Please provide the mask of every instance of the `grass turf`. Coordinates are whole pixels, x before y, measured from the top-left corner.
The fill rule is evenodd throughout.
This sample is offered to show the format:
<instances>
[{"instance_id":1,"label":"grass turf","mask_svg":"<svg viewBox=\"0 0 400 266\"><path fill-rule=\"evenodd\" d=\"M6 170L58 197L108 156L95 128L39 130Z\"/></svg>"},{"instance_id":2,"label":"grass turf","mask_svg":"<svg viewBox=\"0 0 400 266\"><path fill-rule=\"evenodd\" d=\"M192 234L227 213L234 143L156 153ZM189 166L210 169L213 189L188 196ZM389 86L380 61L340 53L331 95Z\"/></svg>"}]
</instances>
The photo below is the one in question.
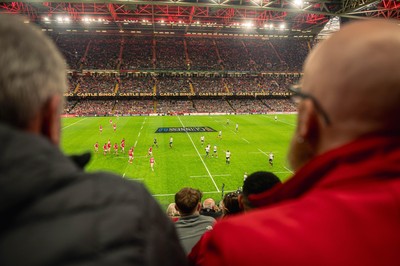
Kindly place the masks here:
<instances>
[{"instance_id":1,"label":"grass turf","mask_svg":"<svg viewBox=\"0 0 400 266\"><path fill-rule=\"evenodd\" d=\"M274 121L274 115L228 115L226 116L167 116L117 117L95 117L63 118L62 135L62 150L68 154L77 154L88 151L92 151L92 158L86 169L90 171L104 170L114 172L126 178L143 182L163 207L174 201L174 195L177 191L186 186L198 188L204 193L203 198L213 197L218 202L221 198L221 190L223 183L225 192L235 190L243 185L243 176L245 172L249 174L255 171L272 171L282 180L286 180L291 174L286 162L286 158L289 141L295 127L296 115L277 115L278 121ZM160 127L185 127L207 126L213 128L217 132L167 133L154 133ZM110 139L112 144L116 143L120 145L122 137L127 141L124 155L120 150L116 156L112 147L110 154L103 156L103 145ZM146 153L156 137L159 145L153 148L153 155L155 160L154 173L150 167L149 158ZM128 150L130 146L135 146L133 164L128 164ZM228 166L225 161L225 150L231 151L231 161ZM273 168L268 163L269 151L275 155ZM212 157L214 144L218 146L218 158ZM209 143L211 147L210 155L206 158L205 147ZM94 143L99 142L99 152L94 154ZM169 139L172 135L174 139L173 148L169 148ZM205 144L201 146L200 135L205 135ZM115 133L109 120L118 125ZM222 130L222 139L218 138L218 130ZM239 126L237 133L235 129L236 122ZM101 124L103 128L103 133L98 129ZM226 119L230 120L229 126Z\"/></svg>"}]
</instances>

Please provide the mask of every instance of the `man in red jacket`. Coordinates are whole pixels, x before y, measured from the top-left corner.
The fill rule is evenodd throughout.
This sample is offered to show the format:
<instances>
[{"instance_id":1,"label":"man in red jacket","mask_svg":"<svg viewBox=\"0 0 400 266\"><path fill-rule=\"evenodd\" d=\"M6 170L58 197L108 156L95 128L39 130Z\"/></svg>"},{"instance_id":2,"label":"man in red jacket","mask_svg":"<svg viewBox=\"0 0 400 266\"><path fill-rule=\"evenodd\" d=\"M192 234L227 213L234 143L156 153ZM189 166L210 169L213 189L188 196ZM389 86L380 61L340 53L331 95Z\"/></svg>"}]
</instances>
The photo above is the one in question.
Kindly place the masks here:
<instances>
[{"instance_id":1,"label":"man in red jacket","mask_svg":"<svg viewBox=\"0 0 400 266\"><path fill-rule=\"evenodd\" d=\"M249 213L221 221L196 245L189 256L192 264L203 265L398 265L400 246L400 125L399 121L400 103L400 28L397 24L386 21L364 21L351 24L318 45L311 53L305 62L303 78L300 85L292 88L299 101L298 123L290 147L289 161L295 172L294 177L284 184L264 194L256 195L250 199L254 205L264 206Z\"/></svg>"}]
</instances>

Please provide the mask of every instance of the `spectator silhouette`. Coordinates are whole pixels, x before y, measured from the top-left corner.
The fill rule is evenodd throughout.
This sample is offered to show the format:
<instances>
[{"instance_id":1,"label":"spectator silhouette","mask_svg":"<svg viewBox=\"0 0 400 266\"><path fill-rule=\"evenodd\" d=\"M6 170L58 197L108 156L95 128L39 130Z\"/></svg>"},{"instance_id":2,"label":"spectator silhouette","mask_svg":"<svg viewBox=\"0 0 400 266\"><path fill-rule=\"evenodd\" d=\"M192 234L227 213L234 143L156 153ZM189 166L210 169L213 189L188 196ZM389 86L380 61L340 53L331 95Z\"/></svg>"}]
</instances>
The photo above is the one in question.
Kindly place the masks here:
<instances>
[{"instance_id":1,"label":"spectator silhouette","mask_svg":"<svg viewBox=\"0 0 400 266\"><path fill-rule=\"evenodd\" d=\"M292 89L299 105L298 121L289 152L289 162L295 172L294 176L274 191L253 195L250 199L254 205L264 207L248 213L220 221L194 249L201 247L200 255L190 260L197 265L399 265L398 252L400 248L399 207L400 179L400 125L397 120L400 109L400 29L397 23L381 20L368 20L349 24L318 45L307 58L304 67L304 74L300 84Z\"/></svg>"},{"instance_id":2,"label":"spectator silhouette","mask_svg":"<svg viewBox=\"0 0 400 266\"><path fill-rule=\"evenodd\" d=\"M127 181L119 176L107 173L85 173L81 167L88 161L87 157L73 157L79 164L62 154L58 146L60 141L60 114L63 108L63 92L67 90L66 63L52 42L37 28L14 16L0 15L0 138L4 141L0 156L0 266L32 265L185 265L186 259L177 237L173 223L169 220L158 204L141 183Z\"/></svg>"}]
</instances>

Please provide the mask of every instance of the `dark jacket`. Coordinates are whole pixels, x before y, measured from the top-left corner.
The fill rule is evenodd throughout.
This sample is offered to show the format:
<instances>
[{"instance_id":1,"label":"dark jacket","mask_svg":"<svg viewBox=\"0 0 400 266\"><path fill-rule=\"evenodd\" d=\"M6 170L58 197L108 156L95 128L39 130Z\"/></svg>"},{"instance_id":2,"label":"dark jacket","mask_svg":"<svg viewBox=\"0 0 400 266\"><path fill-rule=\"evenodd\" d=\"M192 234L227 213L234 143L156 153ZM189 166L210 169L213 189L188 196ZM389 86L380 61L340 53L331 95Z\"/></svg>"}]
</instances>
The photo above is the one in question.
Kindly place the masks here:
<instances>
[{"instance_id":1,"label":"dark jacket","mask_svg":"<svg viewBox=\"0 0 400 266\"><path fill-rule=\"evenodd\" d=\"M107 173L86 173L69 158L63 155L59 149L43 138L11 129L0 123L0 139L3 145L0 151L0 266L37 265L115 265L186 265L185 255L179 243L174 226L165 215L155 200L141 184L125 180L118 176Z\"/></svg>"}]
</instances>

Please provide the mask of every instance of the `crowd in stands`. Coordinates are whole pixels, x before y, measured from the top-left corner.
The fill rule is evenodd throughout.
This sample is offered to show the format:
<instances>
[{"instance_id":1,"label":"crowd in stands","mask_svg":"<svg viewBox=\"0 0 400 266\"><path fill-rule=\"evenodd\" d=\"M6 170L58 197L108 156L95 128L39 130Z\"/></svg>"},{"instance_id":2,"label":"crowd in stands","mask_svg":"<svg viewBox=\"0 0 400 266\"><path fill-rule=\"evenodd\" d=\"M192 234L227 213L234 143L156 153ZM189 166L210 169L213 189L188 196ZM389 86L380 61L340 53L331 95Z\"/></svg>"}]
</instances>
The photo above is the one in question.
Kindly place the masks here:
<instances>
[{"instance_id":1,"label":"crowd in stands","mask_svg":"<svg viewBox=\"0 0 400 266\"><path fill-rule=\"evenodd\" d=\"M190 62L190 67L189 65L190 70L221 70L220 61L217 54L213 39L205 38L186 38L187 47L187 51L189 56Z\"/></svg>"},{"instance_id":2,"label":"crowd in stands","mask_svg":"<svg viewBox=\"0 0 400 266\"><path fill-rule=\"evenodd\" d=\"M241 39L217 39L216 41L221 59L222 59L222 64L225 70L232 71L254 71L254 61L251 59L243 42Z\"/></svg>"},{"instance_id":3,"label":"crowd in stands","mask_svg":"<svg viewBox=\"0 0 400 266\"><path fill-rule=\"evenodd\" d=\"M115 104L115 101L98 100L81 100L76 104L72 110L70 110L69 114L71 114L79 116L103 116L112 114L112 111Z\"/></svg>"},{"instance_id":4,"label":"crowd in stands","mask_svg":"<svg viewBox=\"0 0 400 266\"><path fill-rule=\"evenodd\" d=\"M174 223L181 244L187 254L190 254L188 259L193 260L197 258L199 249L196 245L204 234L211 230L216 222L219 220L245 212L255 208L250 199L250 195L256 195L270 190L281 183L280 179L276 175L271 172L265 172L261 171L250 174L244 181L241 189L225 193L218 206L213 198L208 198L202 201L203 194L200 190L189 187L182 188L175 195L175 202L169 204L166 210L167 215Z\"/></svg>"},{"instance_id":5,"label":"crowd in stands","mask_svg":"<svg viewBox=\"0 0 400 266\"><path fill-rule=\"evenodd\" d=\"M191 100L159 100L158 102L157 100L157 105L156 109L157 113L170 114L176 114L191 113L195 113L196 111Z\"/></svg>"},{"instance_id":6,"label":"crowd in stands","mask_svg":"<svg viewBox=\"0 0 400 266\"><path fill-rule=\"evenodd\" d=\"M295 112L297 111L297 107L295 103L294 103L289 99L267 99L269 100L263 99L262 101L269 109L269 111L274 112Z\"/></svg>"},{"instance_id":7,"label":"crowd in stands","mask_svg":"<svg viewBox=\"0 0 400 266\"><path fill-rule=\"evenodd\" d=\"M172 69L170 70L179 69L186 69L185 58L185 54L183 40L182 38L156 38L156 69Z\"/></svg>"},{"instance_id":8,"label":"crowd in stands","mask_svg":"<svg viewBox=\"0 0 400 266\"><path fill-rule=\"evenodd\" d=\"M160 93L187 93L191 92L198 93L233 93L237 94L246 93L267 93L272 94L287 93L290 86L294 84L298 83L300 77L291 75L251 76L252 75L221 77L184 77L163 75L155 76L146 75L138 76L134 76L130 74L125 74L118 76L111 74L89 74L81 76L73 75L68 75L69 85L69 92L74 92L78 85L78 92L108 92L106 93L114 92L118 82L118 92L122 93L137 92L154 93L154 85L156 85L156 91Z\"/></svg>"},{"instance_id":9,"label":"crowd in stands","mask_svg":"<svg viewBox=\"0 0 400 266\"><path fill-rule=\"evenodd\" d=\"M297 112L296 105L288 99L228 99L195 99L191 100L177 99L172 99L169 98L165 99L151 100L145 99L117 100L83 100L79 101L73 100L67 102L64 110L64 114L86 115L97 115L101 116L106 115L127 115L150 114L154 113L176 115L174 114L193 113L254 113L281 112Z\"/></svg>"},{"instance_id":10,"label":"crowd in stands","mask_svg":"<svg viewBox=\"0 0 400 266\"><path fill-rule=\"evenodd\" d=\"M117 100L114 109L114 115L134 115L147 114L154 113L154 107L153 100L146 100L142 99L144 100Z\"/></svg>"},{"instance_id":11,"label":"crowd in stands","mask_svg":"<svg viewBox=\"0 0 400 266\"><path fill-rule=\"evenodd\" d=\"M52 37L66 58L70 68L78 70L85 69L130 70L150 69L157 70L194 70L217 71L223 70L230 71L254 71L258 72L271 71L300 71L303 62L309 51L307 40L279 39L264 40L260 39L242 39L175 37L161 37L139 36L131 37L116 35L81 35L71 34L59 35L51 34Z\"/></svg>"},{"instance_id":12,"label":"crowd in stands","mask_svg":"<svg viewBox=\"0 0 400 266\"><path fill-rule=\"evenodd\" d=\"M124 36L123 43L123 50L121 63L120 68L122 70L147 69L153 69L152 52L152 37L139 37L135 36L130 38Z\"/></svg>"},{"instance_id":13,"label":"crowd in stands","mask_svg":"<svg viewBox=\"0 0 400 266\"><path fill-rule=\"evenodd\" d=\"M304 61L309 51L309 49L306 42L296 39L292 40L289 42L281 42L275 39L271 39L270 42L279 56L282 62L281 66L283 66L283 70L301 71Z\"/></svg>"},{"instance_id":14,"label":"crowd in stands","mask_svg":"<svg viewBox=\"0 0 400 266\"><path fill-rule=\"evenodd\" d=\"M90 38L84 35L64 35L60 34L53 37L58 47L62 53L66 60L68 65L69 69L79 69L81 61L85 55L86 47L88 46Z\"/></svg>"},{"instance_id":15,"label":"crowd in stands","mask_svg":"<svg viewBox=\"0 0 400 266\"><path fill-rule=\"evenodd\" d=\"M159 76L161 77L157 77L157 82L156 84L157 92L164 93L189 93L191 92L190 83L188 79L187 78L175 77L165 77Z\"/></svg>"},{"instance_id":16,"label":"crowd in stands","mask_svg":"<svg viewBox=\"0 0 400 266\"><path fill-rule=\"evenodd\" d=\"M236 113L265 113L270 110L268 108L264 103L259 100L251 99L235 99L233 100L228 100L231 106L232 106Z\"/></svg>"},{"instance_id":17,"label":"crowd in stands","mask_svg":"<svg viewBox=\"0 0 400 266\"><path fill-rule=\"evenodd\" d=\"M280 71L285 70L283 63L280 57L275 48L269 40L249 39L243 41L245 44L248 52L251 59L254 60L255 64L256 71ZM280 42L285 43L285 41L279 40Z\"/></svg>"},{"instance_id":18,"label":"crowd in stands","mask_svg":"<svg viewBox=\"0 0 400 266\"><path fill-rule=\"evenodd\" d=\"M199 100L193 100L194 106L199 113L232 113L235 111L234 110L229 104L226 100L216 100L218 99L203 100L197 99Z\"/></svg>"},{"instance_id":19,"label":"crowd in stands","mask_svg":"<svg viewBox=\"0 0 400 266\"><path fill-rule=\"evenodd\" d=\"M106 36L101 35L99 36L93 36L88 45L88 51L83 61L85 69L116 69L119 61L119 54L120 52L122 39L117 36Z\"/></svg>"},{"instance_id":20,"label":"crowd in stands","mask_svg":"<svg viewBox=\"0 0 400 266\"><path fill-rule=\"evenodd\" d=\"M69 114L70 112L76 104L78 102L76 101L66 101L64 106L63 113L64 114Z\"/></svg>"},{"instance_id":21,"label":"crowd in stands","mask_svg":"<svg viewBox=\"0 0 400 266\"><path fill-rule=\"evenodd\" d=\"M68 91L66 92L71 93L73 93L75 90L79 82L79 80L80 76L76 76L76 75L69 74L68 76L67 74L68 84Z\"/></svg>"},{"instance_id":22,"label":"crowd in stands","mask_svg":"<svg viewBox=\"0 0 400 266\"><path fill-rule=\"evenodd\" d=\"M210 93L227 92L226 89L225 83L223 78L219 78L201 77L191 77L190 80L196 93Z\"/></svg>"},{"instance_id":23,"label":"crowd in stands","mask_svg":"<svg viewBox=\"0 0 400 266\"><path fill-rule=\"evenodd\" d=\"M115 89L115 86L117 82L117 78L113 75L103 75L91 74L93 75L89 75L81 76L79 83L79 87L78 92L83 93L113 93Z\"/></svg>"},{"instance_id":24,"label":"crowd in stands","mask_svg":"<svg viewBox=\"0 0 400 266\"><path fill-rule=\"evenodd\" d=\"M126 76L121 76L119 82L119 92L122 93L139 92L152 93L155 81L154 77L149 76L145 76L135 77L128 75Z\"/></svg>"}]
</instances>

